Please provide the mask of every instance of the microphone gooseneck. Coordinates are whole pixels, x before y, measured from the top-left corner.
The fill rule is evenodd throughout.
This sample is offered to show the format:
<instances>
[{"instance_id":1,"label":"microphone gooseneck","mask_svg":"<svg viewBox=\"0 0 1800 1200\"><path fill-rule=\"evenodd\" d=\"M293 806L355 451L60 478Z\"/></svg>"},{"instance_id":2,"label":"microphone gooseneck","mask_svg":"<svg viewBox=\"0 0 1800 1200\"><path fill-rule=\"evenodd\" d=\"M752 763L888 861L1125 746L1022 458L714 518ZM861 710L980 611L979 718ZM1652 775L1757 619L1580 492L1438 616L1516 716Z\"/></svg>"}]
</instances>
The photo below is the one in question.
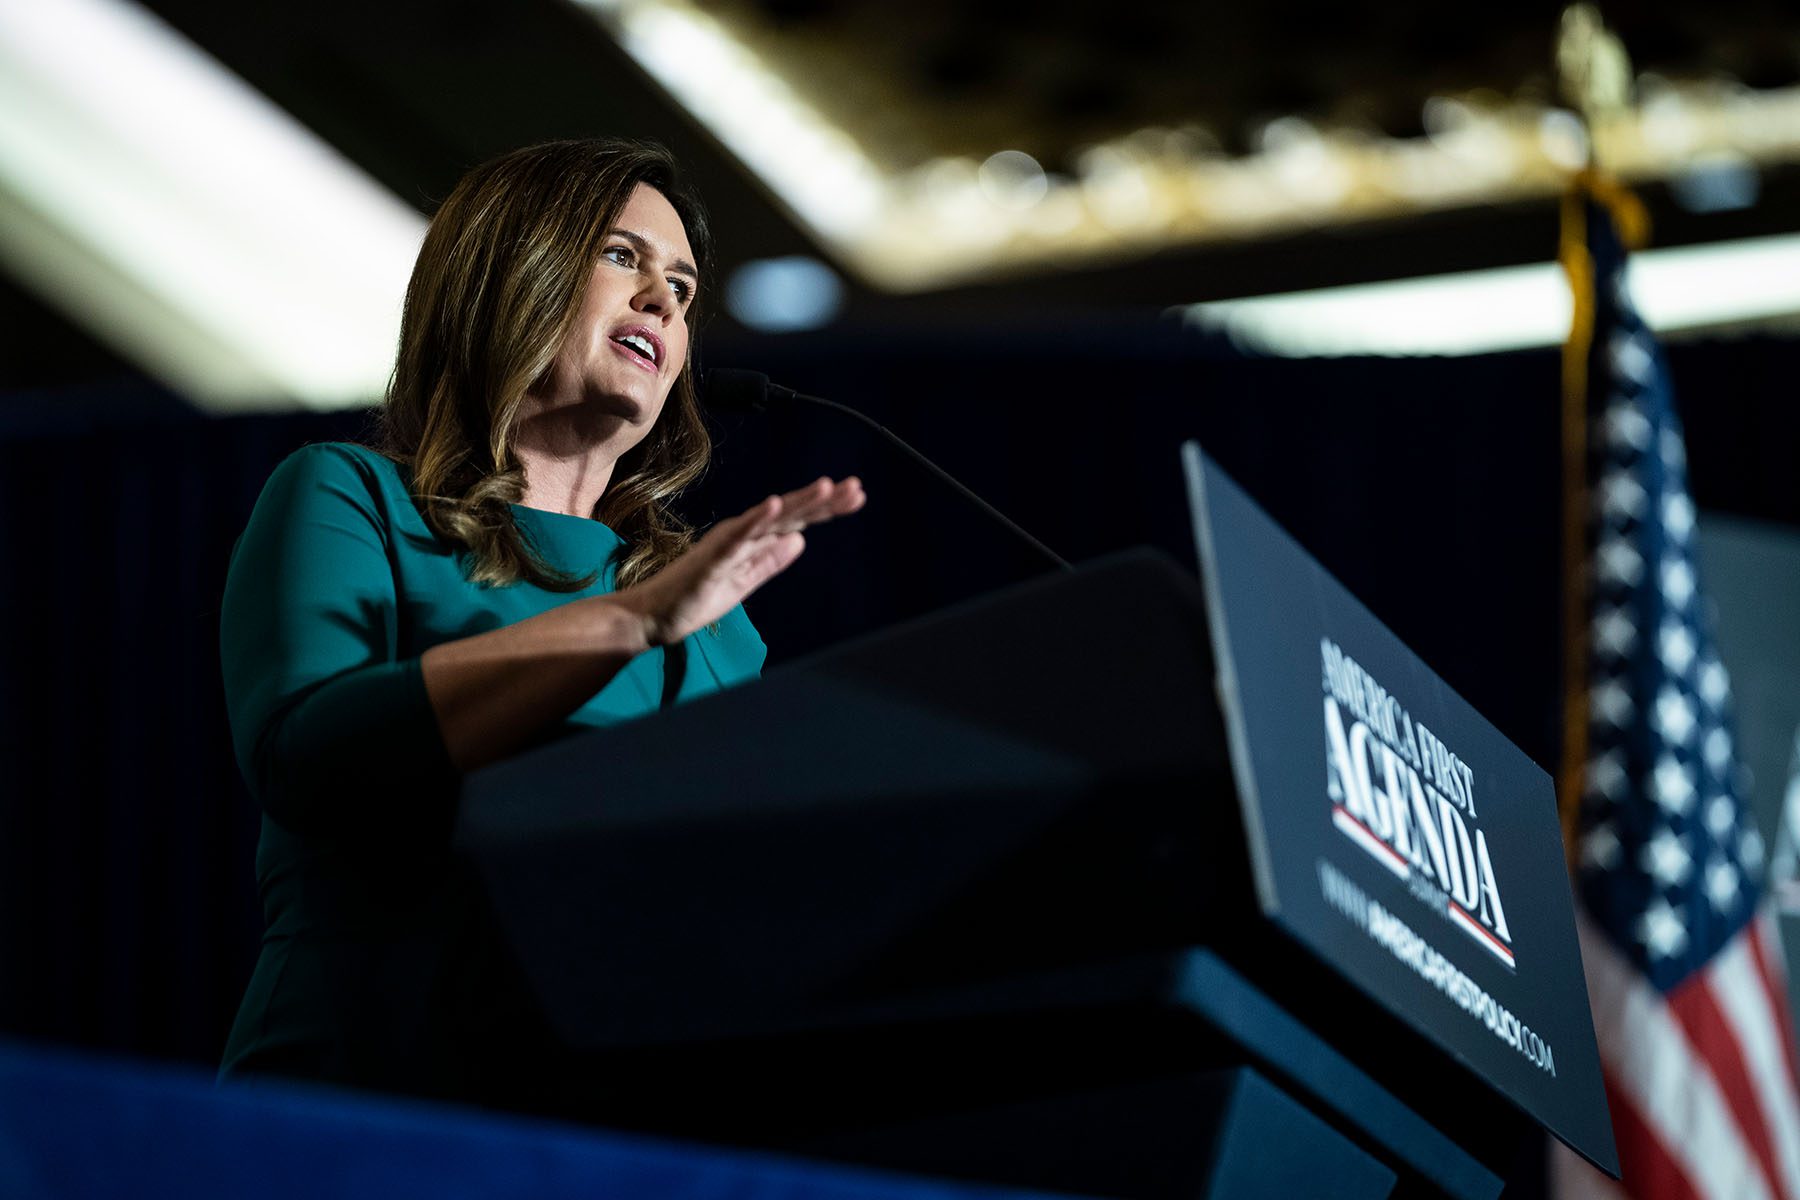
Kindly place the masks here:
<instances>
[{"instance_id":1,"label":"microphone gooseneck","mask_svg":"<svg viewBox=\"0 0 1800 1200\"><path fill-rule=\"evenodd\" d=\"M1027 544L1037 553L1063 570L1073 570L1071 564L884 426L857 410L837 402L809 395L772 383L766 375L755 371L731 368L713 368L703 372L701 396L710 406L727 411L762 413L772 404L776 406L799 402L821 406L847 415L866 425Z\"/></svg>"}]
</instances>

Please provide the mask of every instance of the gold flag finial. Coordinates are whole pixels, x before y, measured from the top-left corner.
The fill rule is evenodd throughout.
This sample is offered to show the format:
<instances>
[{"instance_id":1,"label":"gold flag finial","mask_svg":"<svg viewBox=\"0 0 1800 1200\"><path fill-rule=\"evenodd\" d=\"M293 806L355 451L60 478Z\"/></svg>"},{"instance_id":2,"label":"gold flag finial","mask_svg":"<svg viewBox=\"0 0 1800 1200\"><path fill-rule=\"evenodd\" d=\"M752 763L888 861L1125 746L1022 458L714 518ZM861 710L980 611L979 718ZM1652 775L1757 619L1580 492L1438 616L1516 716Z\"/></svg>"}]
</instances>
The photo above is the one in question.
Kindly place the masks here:
<instances>
[{"instance_id":1,"label":"gold flag finial","mask_svg":"<svg viewBox=\"0 0 1800 1200\"><path fill-rule=\"evenodd\" d=\"M1556 42L1556 62L1559 86L1566 101L1587 120L1590 129L1606 117L1630 107L1633 71L1622 41L1607 28L1596 4L1583 2L1570 5L1561 15Z\"/></svg>"}]
</instances>

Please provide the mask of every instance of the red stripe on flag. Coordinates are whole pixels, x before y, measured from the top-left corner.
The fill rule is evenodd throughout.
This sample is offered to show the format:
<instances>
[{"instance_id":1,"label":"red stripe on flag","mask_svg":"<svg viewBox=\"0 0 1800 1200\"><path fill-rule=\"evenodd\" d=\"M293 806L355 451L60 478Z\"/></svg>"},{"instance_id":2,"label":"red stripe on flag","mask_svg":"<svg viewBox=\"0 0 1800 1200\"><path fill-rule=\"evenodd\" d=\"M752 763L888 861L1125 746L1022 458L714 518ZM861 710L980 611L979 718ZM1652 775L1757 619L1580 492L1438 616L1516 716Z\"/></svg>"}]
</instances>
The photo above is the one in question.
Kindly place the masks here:
<instances>
[{"instance_id":1,"label":"red stripe on flag","mask_svg":"<svg viewBox=\"0 0 1800 1200\"><path fill-rule=\"evenodd\" d=\"M1775 924L1765 909L1752 919L1749 942L1757 974L1766 992L1770 1010L1775 1016L1785 1053L1784 1057L1789 1084L1800 1095L1800 1056L1797 1052L1786 988L1784 964L1771 960L1771 953L1779 953L1770 946L1776 935Z\"/></svg>"},{"instance_id":2,"label":"red stripe on flag","mask_svg":"<svg viewBox=\"0 0 1800 1200\"><path fill-rule=\"evenodd\" d=\"M1740 1132L1753 1153L1773 1197L1786 1195L1780 1184L1783 1177L1759 1098L1745 1064L1744 1050L1706 983L1711 967L1695 973L1667 995L1668 1006L1688 1038L1700 1063L1713 1075Z\"/></svg>"},{"instance_id":3,"label":"red stripe on flag","mask_svg":"<svg viewBox=\"0 0 1800 1200\"><path fill-rule=\"evenodd\" d=\"M1721 1197L1708 1198L1700 1192L1633 1103L1628 1090L1610 1071L1603 1070L1603 1077L1619 1155L1624 1189L1634 1200L1726 1200Z\"/></svg>"}]
</instances>

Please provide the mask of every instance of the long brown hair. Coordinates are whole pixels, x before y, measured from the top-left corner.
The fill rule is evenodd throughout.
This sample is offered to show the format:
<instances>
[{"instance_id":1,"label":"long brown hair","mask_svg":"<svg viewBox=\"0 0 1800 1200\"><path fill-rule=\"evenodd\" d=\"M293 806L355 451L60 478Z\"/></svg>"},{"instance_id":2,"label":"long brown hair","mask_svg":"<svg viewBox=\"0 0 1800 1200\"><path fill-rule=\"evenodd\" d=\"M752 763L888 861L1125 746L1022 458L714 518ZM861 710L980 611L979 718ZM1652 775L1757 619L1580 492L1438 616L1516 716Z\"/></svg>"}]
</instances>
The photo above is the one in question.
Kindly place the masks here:
<instances>
[{"instance_id":1,"label":"long brown hair","mask_svg":"<svg viewBox=\"0 0 1800 1200\"><path fill-rule=\"evenodd\" d=\"M413 497L432 532L465 552L472 581L499 586L523 580L556 591L580 590L596 578L570 576L551 568L519 528L509 507L524 495L525 477L512 443L525 391L549 369L576 316L605 239L637 184L647 184L665 195L680 218L702 273L710 264L710 238L703 210L679 182L675 160L660 145L620 140L581 140L529 146L480 165L461 179L432 218L407 290L399 351L381 422L381 449L409 469ZM617 585L623 587L654 574L688 547L694 532L669 506L705 470L712 449L692 381L693 339L662 413L643 440L621 457L595 515L625 539ZM707 290L704 279L687 317L692 326Z\"/></svg>"}]
</instances>

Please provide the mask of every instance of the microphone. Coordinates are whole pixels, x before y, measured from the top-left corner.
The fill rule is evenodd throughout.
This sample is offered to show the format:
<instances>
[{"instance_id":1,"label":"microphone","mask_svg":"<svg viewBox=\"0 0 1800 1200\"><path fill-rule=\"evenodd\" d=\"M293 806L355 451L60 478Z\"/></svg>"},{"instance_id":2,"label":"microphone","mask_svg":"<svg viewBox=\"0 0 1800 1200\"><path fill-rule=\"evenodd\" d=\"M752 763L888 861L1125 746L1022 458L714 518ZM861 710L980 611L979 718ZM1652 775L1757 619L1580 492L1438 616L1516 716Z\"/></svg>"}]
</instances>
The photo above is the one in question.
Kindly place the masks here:
<instances>
[{"instance_id":1,"label":"microphone","mask_svg":"<svg viewBox=\"0 0 1800 1200\"><path fill-rule=\"evenodd\" d=\"M726 411L763 413L771 402L779 406L802 398L795 390L774 384L765 374L752 370L728 368L711 368L702 372L700 394L709 406ZM817 398L808 396L803 399L827 403Z\"/></svg>"},{"instance_id":2,"label":"microphone","mask_svg":"<svg viewBox=\"0 0 1800 1200\"><path fill-rule=\"evenodd\" d=\"M702 372L701 396L711 406L724 411L763 413L770 405L783 406L797 402L821 406L846 414L873 429L885 439L1031 547L1037 554L1064 570L1072 570L1072 565L885 427L859 411L834 401L804 394L772 382L765 374L751 370L728 368L712 368Z\"/></svg>"}]
</instances>

